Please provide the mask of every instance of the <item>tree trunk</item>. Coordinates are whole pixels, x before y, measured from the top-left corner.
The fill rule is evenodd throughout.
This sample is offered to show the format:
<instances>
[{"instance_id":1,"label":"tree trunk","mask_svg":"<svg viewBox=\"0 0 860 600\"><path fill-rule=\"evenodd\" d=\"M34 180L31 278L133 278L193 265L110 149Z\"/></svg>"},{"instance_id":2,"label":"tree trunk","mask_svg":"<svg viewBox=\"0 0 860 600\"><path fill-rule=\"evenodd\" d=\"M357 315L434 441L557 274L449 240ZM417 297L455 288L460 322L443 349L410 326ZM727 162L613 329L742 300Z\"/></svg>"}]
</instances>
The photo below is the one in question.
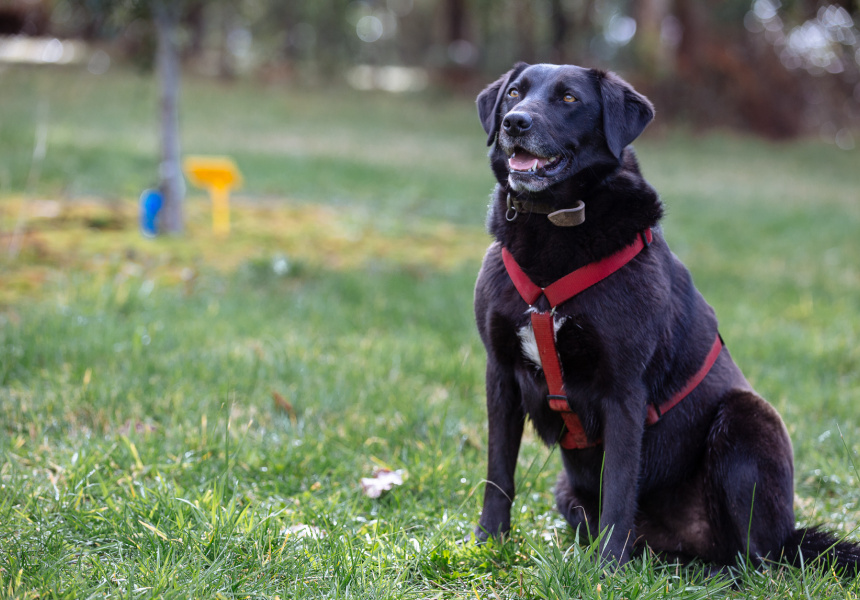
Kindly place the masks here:
<instances>
[{"instance_id":1,"label":"tree trunk","mask_svg":"<svg viewBox=\"0 0 860 600\"><path fill-rule=\"evenodd\" d=\"M526 0L516 0L514 7L514 12L516 39L519 55L519 59L528 63L533 63L537 62L537 58L534 27L535 26L533 13L534 7L532 3Z\"/></svg>"},{"instance_id":2,"label":"tree trunk","mask_svg":"<svg viewBox=\"0 0 860 600\"><path fill-rule=\"evenodd\" d=\"M453 89L463 90L468 89L472 69L465 63L457 60L450 53L456 46L467 39L467 8L465 0L447 0L444 4L447 42L448 46L449 58L442 72L442 76L446 85Z\"/></svg>"},{"instance_id":3,"label":"tree trunk","mask_svg":"<svg viewBox=\"0 0 860 600\"><path fill-rule=\"evenodd\" d=\"M633 41L637 71L640 77L652 81L670 75L670 56L661 39L661 28L669 10L669 0L640 0L633 5L633 14L638 26Z\"/></svg>"},{"instance_id":4,"label":"tree trunk","mask_svg":"<svg viewBox=\"0 0 860 600\"><path fill-rule=\"evenodd\" d=\"M184 198L185 186L180 163L180 143L178 118L179 106L180 68L178 51L175 39L178 20L177 10L168 2L156 4L154 8L154 19L157 41L157 68L160 86L160 119L161 139L160 188L163 198L160 225L166 233L181 233L184 227Z\"/></svg>"},{"instance_id":5,"label":"tree trunk","mask_svg":"<svg viewBox=\"0 0 860 600\"><path fill-rule=\"evenodd\" d=\"M229 3L225 2L219 6L220 30L220 43L218 57L218 75L220 79L228 81L235 79L236 75L233 58L230 48L229 39L232 24L234 7Z\"/></svg>"},{"instance_id":6,"label":"tree trunk","mask_svg":"<svg viewBox=\"0 0 860 600\"><path fill-rule=\"evenodd\" d=\"M550 4L551 24L551 46L550 55L551 61L557 64L563 64L567 63L566 43L568 34L568 20L563 5L562 0L551 0Z\"/></svg>"},{"instance_id":7,"label":"tree trunk","mask_svg":"<svg viewBox=\"0 0 860 600\"><path fill-rule=\"evenodd\" d=\"M446 4L447 27L448 41L450 44L465 38L465 28L464 24L465 16L465 6L463 0L448 0Z\"/></svg>"}]
</instances>

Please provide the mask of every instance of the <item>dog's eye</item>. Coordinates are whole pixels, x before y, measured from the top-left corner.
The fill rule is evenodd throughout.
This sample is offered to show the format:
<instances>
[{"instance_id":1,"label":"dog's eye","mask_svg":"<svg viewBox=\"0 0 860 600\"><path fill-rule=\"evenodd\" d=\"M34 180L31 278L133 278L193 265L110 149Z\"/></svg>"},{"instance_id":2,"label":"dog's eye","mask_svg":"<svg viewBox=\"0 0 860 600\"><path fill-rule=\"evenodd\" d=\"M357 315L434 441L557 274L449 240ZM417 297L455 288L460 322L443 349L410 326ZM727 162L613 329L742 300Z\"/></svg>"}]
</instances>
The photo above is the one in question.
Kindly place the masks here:
<instances>
[{"instance_id":1,"label":"dog's eye","mask_svg":"<svg viewBox=\"0 0 860 600\"><path fill-rule=\"evenodd\" d=\"M563 98L564 102L568 103L572 103L577 101L577 98L573 95L569 93L566 93Z\"/></svg>"},{"instance_id":2,"label":"dog's eye","mask_svg":"<svg viewBox=\"0 0 860 600\"><path fill-rule=\"evenodd\" d=\"M519 94L518 90L515 88L511 88L508 93L508 97L516 98L520 95Z\"/></svg>"}]
</instances>

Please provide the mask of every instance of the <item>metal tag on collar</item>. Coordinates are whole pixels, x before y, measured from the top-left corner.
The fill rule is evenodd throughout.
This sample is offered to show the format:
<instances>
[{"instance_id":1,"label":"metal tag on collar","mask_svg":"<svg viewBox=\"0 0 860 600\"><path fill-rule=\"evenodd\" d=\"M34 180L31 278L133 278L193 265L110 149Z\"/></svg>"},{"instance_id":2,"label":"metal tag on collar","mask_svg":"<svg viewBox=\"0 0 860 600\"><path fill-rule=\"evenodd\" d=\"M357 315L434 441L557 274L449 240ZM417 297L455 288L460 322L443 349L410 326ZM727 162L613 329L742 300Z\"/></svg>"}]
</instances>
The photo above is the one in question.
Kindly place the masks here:
<instances>
[{"instance_id":1,"label":"metal tag on collar","mask_svg":"<svg viewBox=\"0 0 860 600\"><path fill-rule=\"evenodd\" d=\"M651 244L653 240L649 239L649 235L651 234L651 230L649 229L650 230L640 232L640 236L642 240L644 248L648 248Z\"/></svg>"},{"instance_id":2,"label":"metal tag on collar","mask_svg":"<svg viewBox=\"0 0 860 600\"><path fill-rule=\"evenodd\" d=\"M579 200L574 208L560 210L550 213L547 217L553 225L563 227L568 227L582 224L585 220L585 205L583 201Z\"/></svg>"},{"instance_id":3,"label":"metal tag on collar","mask_svg":"<svg viewBox=\"0 0 860 600\"><path fill-rule=\"evenodd\" d=\"M510 193L507 193L507 208L506 212L505 217L508 222L513 222L517 218L518 214L517 208L513 205Z\"/></svg>"}]
</instances>

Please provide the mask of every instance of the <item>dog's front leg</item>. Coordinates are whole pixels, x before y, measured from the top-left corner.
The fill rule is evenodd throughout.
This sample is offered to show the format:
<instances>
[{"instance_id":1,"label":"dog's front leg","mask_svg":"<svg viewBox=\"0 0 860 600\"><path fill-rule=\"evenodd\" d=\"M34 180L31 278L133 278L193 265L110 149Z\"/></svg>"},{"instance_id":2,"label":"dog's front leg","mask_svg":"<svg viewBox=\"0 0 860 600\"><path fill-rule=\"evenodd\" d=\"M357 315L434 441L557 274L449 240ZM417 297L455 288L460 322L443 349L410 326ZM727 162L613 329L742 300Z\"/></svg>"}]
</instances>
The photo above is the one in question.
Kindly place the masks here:
<instances>
[{"instance_id":1,"label":"dog's front leg","mask_svg":"<svg viewBox=\"0 0 860 600\"><path fill-rule=\"evenodd\" d=\"M602 479L602 502L600 520L600 529L606 536L602 542L601 555L604 559L616 560L620 566L627 561L635 539L634 521L637 507L642 441L645 417L641 408L643 404L638 394L630 394L620 401L612 399L606 402L604 436L604 461Z\"/></svg>"},{"instance_id":2,"label":"dog's front leg","mask_svg":"<svg viewBox=\"0 0 860 600\"><path fill-rule=\"evenodd\" d=\"M519 389L511 369L501 368L493 358L489 357L487 362L486 381L488 419L488 459L487 478L482 512L478 526L475 531L476 541L484 541L489 537L507 533L510 529L510 512L515 493L514 475L524 426L525 415L519 397Z\"/></svg>"}]
</instances>

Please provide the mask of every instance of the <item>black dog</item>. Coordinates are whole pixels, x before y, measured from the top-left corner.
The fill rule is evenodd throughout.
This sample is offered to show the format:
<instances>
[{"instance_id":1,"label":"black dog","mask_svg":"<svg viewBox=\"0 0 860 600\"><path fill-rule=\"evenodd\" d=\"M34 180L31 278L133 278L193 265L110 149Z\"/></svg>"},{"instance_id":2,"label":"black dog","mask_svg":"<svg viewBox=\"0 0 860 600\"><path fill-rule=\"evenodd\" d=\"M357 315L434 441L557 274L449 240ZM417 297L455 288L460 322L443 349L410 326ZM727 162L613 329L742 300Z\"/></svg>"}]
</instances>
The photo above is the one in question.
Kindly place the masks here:
<instances>
[{"instance_id":1,"label":"black dog","mask_svg":"<svg viewBox=\"0 0 860 600\"><path fill-rule=\"evenodd\" d=\"M860 560L860 548L817 528L796 530L793 509L793 463L791 442L778 412L754 392L718 336L715 313L695 288L687 270L667 246L658 224L663 211L656 191L643 179L630 144L654 117L651 103L615 74L571 66L518 64L476 98L480 119L489 137L491 165L498 181L488 215L488 228L497 241L488 248L476 286L475 308L478 327L488 355L486 378L489 430L487 483L477 539L509 531L516 461L526 416L547 444L561 443L563 468L556 487L557 507L574 528L583 525L591 536L605 531L603 557L625 563L632 547L643 545L673 557L696 557L722 565L732 565L739 556L796 562L826 555L840 568L856 574ZM572 273L564 283L549 286Z\"/></svg>"}]
</instances>

